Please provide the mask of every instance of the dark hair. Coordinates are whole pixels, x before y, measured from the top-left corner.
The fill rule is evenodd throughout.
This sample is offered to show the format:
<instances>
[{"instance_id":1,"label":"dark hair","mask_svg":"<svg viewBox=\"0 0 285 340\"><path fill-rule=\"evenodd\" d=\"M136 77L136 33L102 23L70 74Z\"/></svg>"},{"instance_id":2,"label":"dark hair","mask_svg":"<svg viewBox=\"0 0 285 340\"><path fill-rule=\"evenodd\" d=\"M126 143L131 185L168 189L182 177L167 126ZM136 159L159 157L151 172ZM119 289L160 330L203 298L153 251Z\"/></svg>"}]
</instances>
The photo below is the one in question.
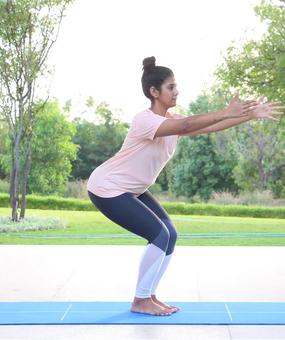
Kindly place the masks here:
<instances>
[{"instance_id":1,"label":"dark hair","mask_svg":"<svg viewBox=\"0 0 285 340\"><path fill-rule=\"evenodd\" d=\"M169 77L174 75L171 69L161 66L156 66L155 64L156 60L154 56L146 58L143 61L143 74L141 79L142 83L143 93L144 91L145 96L151 100L153 100L153 98L150 93L150 89L153 85L158 91L160 91L162 83Z\"/></svg>"}]
</instances>

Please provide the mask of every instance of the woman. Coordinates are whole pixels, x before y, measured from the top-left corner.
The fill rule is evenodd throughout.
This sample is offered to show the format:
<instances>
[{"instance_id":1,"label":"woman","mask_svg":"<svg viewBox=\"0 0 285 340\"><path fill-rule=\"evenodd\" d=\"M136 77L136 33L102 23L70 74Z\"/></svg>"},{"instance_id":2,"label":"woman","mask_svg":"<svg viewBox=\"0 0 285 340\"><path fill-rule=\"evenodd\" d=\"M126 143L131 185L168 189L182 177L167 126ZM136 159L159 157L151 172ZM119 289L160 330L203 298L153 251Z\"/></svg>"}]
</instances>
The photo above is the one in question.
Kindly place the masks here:
<instances>
[{"instance_id":1,"label":"woman","mask_svg":"<svg viewBox=\"0 0 285 340\"><path fill-rule=\"evenodd\" d=\"M135 295L131 308L131 312L145 313L155 315L170 315L180 309L157 300L156 293L157 286L167 267L174 251L177 235L175 228L167 213L149 191L148 187L153 184L162 169L173 155L176 147L177 141L180 136L214 132L242 123L254 118L267 118L276 120L273 115L283 113L271 111L280 107L276 103L262 104L258 101L248 101L240 102L237 94L232 100L228 107L221 111L187 117L169 113L168 109L175 106L178 94L173 72L168 68L155 65L155 57L145 58L143 64L142 86L145 96L151 100L150 108L136 114L121 148L116 154L94 170L88 180L87 188L90 199L98 209L111 220L126 229L146 239L148 242L140 263Z\"/></svg>"}]
</instances>

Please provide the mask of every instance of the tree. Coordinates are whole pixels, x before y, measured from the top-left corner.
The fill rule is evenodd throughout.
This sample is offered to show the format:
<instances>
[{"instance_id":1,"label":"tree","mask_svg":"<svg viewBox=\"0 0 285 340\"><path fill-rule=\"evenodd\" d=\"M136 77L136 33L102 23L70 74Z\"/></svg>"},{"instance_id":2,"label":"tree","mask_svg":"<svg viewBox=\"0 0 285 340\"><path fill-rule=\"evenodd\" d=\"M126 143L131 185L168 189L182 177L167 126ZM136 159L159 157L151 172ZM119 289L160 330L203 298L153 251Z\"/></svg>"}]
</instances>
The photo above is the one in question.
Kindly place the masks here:
<instances>
[{"instance_id":1,"label":"tree","mask_svg":"<svg viewBox=\"0 0 285 340\"><path fill-rule=\"evenodd\" d=\"M45 104L44 108L40 113L39 119L34 131L34 136L32 144L32 157L33 165L29 177L29 182L27 188L27 193L40 193L45 195L52 194L60 194L64 193L67 182L72 170L72 163L76 158L78 146L73 143L73 139L76 132L76 129L73 123L67 121L66 117L60 110L57 100Z\"/></svg>"},{"instance_id":2,"label":"tree","mask_svg":"<svg viewBox=\"0 0 285 340\"><path fill-rule=\"evenodd\" d=\"M277 127L277 128L270 122L263 121L258 124L249 124L237 130L236 133L237 148L239 149L239 161L234 169L235 179L239 186L244 190L255 191L256 189L261 191L266 190L272 190L276 198L283 196L285 192L281 187L284 187L285 163L284 159L285 137L285 131Z\"/></svg>"},{"instance_id":3,"label":"tree","mask_svg":"<svg viewBox=\"0 0 285 340\"><path fill-rule=\"evenodd\" d=\"M230 170L225 162L216 154L213 143L211 141L210 135L198 135L191 138L183 138L180 142L179 149L174 159L175 167L173 173L173 182L170 189L178 195L182 195L190 198L198 194L205 201L209 200L213 192L225 190L231 185L230 181L232 181Z\"/></svg>"},{"instance_id":4,"label":"tree","mask_svg":"<svg viewBox=\"0 0 285 340\"><path fill-rule=\"evenodd\" d=\"M179 142L177 151L172 161L173 166L171 167L170 186L171 190L178 195L183 195L190 198L196 195L207 201L211 196L214 191L220 191L224 190L237 192L237 187L234 181L232 170L235 164L235 156L233 150L229 148L228 144L221 145L218 135L225 133L223 131L216 134L212 134L182 137ZM212 111L218 110L225 106L225 98L214 91L210 94L205 92L197 97L197 99L189 104L188 114L206 113ZM219 152L222 148L223 153ZM226 139L226 133L223 138Z\"/></svg>"},{"instance_id":5,"label":"tree","mask_svg":"<svg viewBox=\"0 0 285 340\"><path fill-rule=\"evenodd\" d=\"M285 85L285 14L284 1L274 1L262 0L260 4L255 7L255 14L259 16L262 23L267 25L267 29L263 36L260 40L245 40L244 44L240 49L233 44L229 46L224 57L224 62L217 69L215 74L223 83L228 88L232 87L239 88L242 95L263 95L273 101L284 101Z\"/></svg>"},{"instance_id":6,"label":"tree","mask_svg":"<svg viewBox=\"0 0 285 340\"><path fill-rule=\"evenodd\" d=\"M76 134L73 139L73 142L79 146L78 157L73 163L72 178L87 179L93 170L116 153L121 147L127 132L128 125L120 121L118 117L114 114L106 102L101 103L96 107L93 100L90 97L87 104L94 109L94 119L96 123L85 121L87 120L77 119L73 121L76 127Z\"/></svg>"},{"instance_id":7,"label":"tree","mask_svg":"<svg viewBox=\"0 0 285 340\"><path fill-rule=\"evenodd\" d=\"M66 120L67 116L61 110L56 99L48 102L43 106L41 102L33 104L41 108L38 113L38 119L36 127L34 129L31 151L33 167L31 169L29 176L29 181L27 184L27 194L38 193L46 195L51 194L62 194L65 190L65 186L72 169L72 162L76 157L78 146L74 144L72 140L74 137L76 129L73 123ZM11 165L10 156L8 151L10 147L9 145L10 141L7 135L5 142L5 149L0 150L2 165L5 172L9 174ZM27 142L24 137L21 148L25 149L25 143ZM20 168L23 168L23 164L20 162ZM20 179L21 186L21 178Z\"/></svg>"},{"instance_id":8,"label":"tree","mask_svg":"<svg viewBox=\"0 0 285 340\"><path fill-rule=\"evenodd\" d=\"M262 0L260 4L255 7L255 12L260 18L261 22L266 23L267 29L260 41L248 40L240 49L232 45L228 48L224 59L224 63L217 68L216 73L217 78L222 82L224 89L239 88L241 93L245 95L264 95L270 101L279 101L284 103L285 85L285 10L284 1L274 1ZM283 116L279 123L269 121L263 122L252 121L238 129L236 138L239 149L239 163L234 171L237 182L244 190L258 190L270 189L278 196L285 194L281 188L285 186L285 164L284 160L285 134L285 120Z\"/></svg>"},{"instance_id":9,"label":"tree","mask_svg":"<svg viewBox=\"0 0 285 340\"><path fill-rule=\"evenodd\" d=\"M20 218L24 218L26 206L26 195L27 181L31 166L31 150L33 131L36 124L38 113L33 105L36 94L36 86L38 78L46 73L46 61L50 50L57 38L60 25L66 9L73 0L1 0L0 5L0 110L8 125L11 150L10 197L12 209L12 221L18 221L19 192L19 177L22 176L21 196L22 194ZM21 144L24 138L26 139L26 149L21 148ZM22 162L23 167L19 168Z\"/></svg>"}]
</instances>

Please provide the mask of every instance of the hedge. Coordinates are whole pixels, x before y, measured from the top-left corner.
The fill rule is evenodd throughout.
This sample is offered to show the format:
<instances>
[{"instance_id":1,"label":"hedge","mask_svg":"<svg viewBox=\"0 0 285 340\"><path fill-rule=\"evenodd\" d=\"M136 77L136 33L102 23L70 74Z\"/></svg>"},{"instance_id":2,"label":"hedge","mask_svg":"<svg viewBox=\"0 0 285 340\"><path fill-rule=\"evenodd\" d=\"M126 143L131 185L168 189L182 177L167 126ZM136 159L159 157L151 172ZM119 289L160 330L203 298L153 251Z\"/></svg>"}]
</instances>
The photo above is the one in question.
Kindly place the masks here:
<instances>
[{"instance_id":1,"label":"hedge","mask_svg":"<svg viewBox=\"0 0 285 340\"><path fill-rule=\"evenodd\" d=\"M71 198L64 198L56 196L46 196L30 195L26 195L26 201L27 209L31 209L54 210L80 210L87 211L97 210L93 204L87 200ZM0 207L10 207L9 200L9 195L7 194L0 193ZM21 195L20 197L20 203L21 201Z\"/></svg>"},{"instance_id":2,"label":"hedge","mask_svg":"<svg viewBox=\"0 0 285 340\"><path fill-rule=\"evenodd\" d=\"M200 204L176 203L164 202L163 205L167 212L171 214L192 215L222 216L227 216L264 218L285 218L285 207L273 207L251 206L242 205L204 204Z\"/></svg>"},{"instance_id":3,"label":"hedge","mask_svg":"<svg viewBox=\"0 0 285 340\"><path fill-rule=\"evenodd\" d=\"M285 218L285 207L269 207L257 206L235 205L198 204L198 203L193 204L181 202L162 202L161 204L169 214L194 215L221 216L251 217L264 218ZM58 210L69 210L92 211L97 210L90 200L70 198L64 198L56 196L50 196L26 195L27 203L27 209ZM0 193L0 207L10 207L9 202L9 194Z\"/></svg>"}]
</instances>

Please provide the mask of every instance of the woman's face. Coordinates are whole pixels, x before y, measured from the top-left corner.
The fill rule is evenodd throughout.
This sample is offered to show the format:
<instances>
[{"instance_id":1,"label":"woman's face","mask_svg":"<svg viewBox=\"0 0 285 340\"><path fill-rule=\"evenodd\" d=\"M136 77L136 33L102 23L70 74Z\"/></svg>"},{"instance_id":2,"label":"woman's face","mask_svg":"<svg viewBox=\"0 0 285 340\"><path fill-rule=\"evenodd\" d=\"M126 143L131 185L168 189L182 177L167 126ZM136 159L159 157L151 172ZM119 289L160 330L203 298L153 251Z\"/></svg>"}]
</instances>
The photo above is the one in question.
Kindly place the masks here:
<instances>
[{"instance_id":1,"label":"woman's face","mask_svg":"<svg viewBox=\"0 0 285 340\"><path fill-rule=\"evenodd\" d=\"M157 91L156 98L161 104L167 108L173 107L177 105L176 104L177 97L179 93L177 89L177 83L176 85L174 76L171 76L166 79L161 86L161 87L160 91Z\"/></svg>"}]
</instances>

